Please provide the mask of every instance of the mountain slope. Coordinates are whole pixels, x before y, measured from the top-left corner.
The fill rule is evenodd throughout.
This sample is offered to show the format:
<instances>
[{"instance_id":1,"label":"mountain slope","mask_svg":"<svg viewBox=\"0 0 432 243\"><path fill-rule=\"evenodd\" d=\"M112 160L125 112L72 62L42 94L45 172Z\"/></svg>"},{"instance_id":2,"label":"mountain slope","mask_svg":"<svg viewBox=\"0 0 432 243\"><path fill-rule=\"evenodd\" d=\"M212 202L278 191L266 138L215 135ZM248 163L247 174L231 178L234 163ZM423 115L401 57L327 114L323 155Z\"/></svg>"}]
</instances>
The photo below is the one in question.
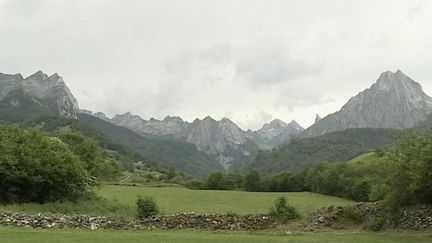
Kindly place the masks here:
<instances>
[{"instance_id":1,"label":"mountain slope","mask_svg":"<svg viewBox=\"0 0 432 243\"><path fill-rule=\"evenodd\" d=\"M128 146L145 158L151 160L157 161L163 165L172 166L181 171L195 175L206 175L214 171L220 171L224 169L219 164L204 153L197 150L197 148L192 144L184 142L167 139L143 137L130 130L110 123L87 114L78 114L78 118L82 123L92 127L103 133L115 142Z\"/></svg>"},{"instance_id":2,"label":"mountain slope","mask_svg":"<svg viewBox=\"0 0 432 243\"><path fill-rule=\"evenodd\" d=\"M21 74L12 75L0 73L0 120L8 122L16 122L33 119L40 116L61 116L76 119L79 109L77 101L68 88L60 76L56 74L49 76L39 71L32 75L24 79Z\"/></svg>"},{"instance_id":3,"label":"mountain slope","mask_svg":"<svg viewBox=\"0 0 432 243\"><path fill-rule=\"evenodd\" d=\"M327 133L352 128L392 128L396 129L414 127L420 122L426 119L427 115L432 112L432 98L425 94L422 89L421 85L416 82L398 70L396 73L390 72L382 73L377 81L370 88L365 90L349 100L347 104L342 107L340 111L329 115L323 118L302 133L304 137L318 136Z\"/></svg>"},{"instance_id":4,"label":"mountain slope","mask_svg":"<svg viewBox=\"0 0 432 243\"><path fill-rule=\"evenodd\" d=\"M258 154L249 160L235 166L235 170L246 170L253 169L268 174L275 173L284 170L288 170L297 171L315 164L325 162L345 162L361 154L371 151L378 145L390 144L399 131L391 129L357 128L355 129L349 129L309 138L294 138L289 143L271 151L259 151Z\"/></svg>"},{"instance_id":5,"label":"mountain slope","mask_svg":"<svg viewBox=\"0 0 432 243\"><path fill-rule=\"evenodd\" d=\"M115 116L109 121L115 124L130 129L139 134L148 137L149 135L164 136L170 135L177 139L196 145L199 150L204 152L214 159L218 161L223 167L227 169L233 161L243 160L249 156L256 153L256 146L249 136L233 122L227 118L217 121L208 116L202 120L197 118L193 123L184 122L181 118L167 116L164 120L151 119L147 121L136 115L135 116L128 112L124 114Z\"/></svg>"}]
</instances>

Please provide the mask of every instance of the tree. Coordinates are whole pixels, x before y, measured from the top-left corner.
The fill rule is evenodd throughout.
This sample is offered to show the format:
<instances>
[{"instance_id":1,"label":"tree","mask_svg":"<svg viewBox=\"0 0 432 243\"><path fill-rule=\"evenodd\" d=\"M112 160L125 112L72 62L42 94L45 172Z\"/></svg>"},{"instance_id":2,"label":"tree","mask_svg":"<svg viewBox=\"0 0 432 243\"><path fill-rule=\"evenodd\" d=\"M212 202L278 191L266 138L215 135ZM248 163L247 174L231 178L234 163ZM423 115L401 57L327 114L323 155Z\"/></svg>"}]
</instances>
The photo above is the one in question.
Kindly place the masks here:
<instances>
[{"instance_id":1,"label":"tree","mask_svg":"<svg viewBox=\"0 0 432 243\"><path fill-rule=\"evenodd\" d=\"M244 180L243 185L244 190L249 191L259 191L260 189L260 174L256 171L251 171L245 176Z\"/></svg>"},{"instance_id":2,"label":"tree","mask_svg":"<svg viewBox=\"0 0 432 243\"><path fill-rule=\"evenodd\" d=\"M206 189L214 190L218 189L224 189L222 188L221 188L222 182L222 177L223 177L221 173L219 172L212 172L214 173L210 174L207 180L207 184Z\"/></svg>"},{"instance_id":3,"label":"tree","mask_svg":"<svg viewBox=\"0 0 432 243\"><path fill-rule=\"evenodd\" d=\"M67 145L57 138L44 135L37 131L28 131L17 128L0 125L0 202L37 202L41 203L49 201L54 201L75 200L87 192L89 192L92 181L79 158L70 151Z\"/></svg>"},{"instance_id":4,"label":"tree","mask_svg":"<svg viewBox=\"0 0 432 243\"><path fill-rule=\"evenodd\" d=\"M79 156L80 160L84 162L85 168L89 173L92 176L96 178L110 178L115 176L119 174L119 170L117 166L114 161L109 161L107 158L107 154L102 152L98 146L95 141L89 138L85 137L79 133L69 132L61 133L57 135L63 142L67 144L72 152L78 156Z\"/></svg>"},{"instance_id":5,"label":"tree","mask_svg":"<svg viewBox=\"0 0 432 243\"><path fill-rule=\"evenodd\" d=\"M396 209L402 206L411 205L421 203L432 203L432 169L432 131L425 135L420 135L416 130L407 130L399 139L396 144L387 150L386 155L387 160L383 167L383 173L386 176L378 176L372 190L372 195L374 199L383 198L387 206L392 209Z\"/></svg>"}]
</instances>

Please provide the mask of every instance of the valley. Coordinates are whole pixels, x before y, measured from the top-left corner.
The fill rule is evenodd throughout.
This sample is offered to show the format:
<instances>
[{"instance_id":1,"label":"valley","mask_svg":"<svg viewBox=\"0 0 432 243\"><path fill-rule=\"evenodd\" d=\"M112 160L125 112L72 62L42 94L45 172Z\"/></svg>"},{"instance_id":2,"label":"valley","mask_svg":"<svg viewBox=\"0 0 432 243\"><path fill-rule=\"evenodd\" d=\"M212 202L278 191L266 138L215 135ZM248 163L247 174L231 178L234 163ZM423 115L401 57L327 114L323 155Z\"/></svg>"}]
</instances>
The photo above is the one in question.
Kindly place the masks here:
<instances>
[{"instance_id":1,"label":"valley","mask_svg":"<svg viewBox=\"0 0 432 243\"><path fill-rule=\"evenodd\" d=\"M229 118L216 120L209 116L189 122L179 117L168 116L162 120L146 120L129 112L109 118L103 113L80 109L76 100L59 74L49 76L39 71L25 79L20 75L0 74L0 85L3 91L0 101L0 127L3 156L0 172L3 176L0 212L3 212L0 230L10 237L23 230L15 227L55 228L47 234L45 229L31 229L31 239L50 234L53 240L59 235L75 232L78 238L68 238L72 242L83 238L94 237L95 242L117 237L134 240L138 230L147 227L145 221L155 229L144 233L156 237L166 237L167 242L180 238L190 242L206 239L230 241L279 241L294 238L299 242L338 237L342 242L352 240L369 242L427 241L432 223L428 221L430 197L427 159L429 155L427 144L431 143L431 124L432 99L423 92L420 85L401 72L384 72L371 87L355 96L339 111L322 118L317 115L315 124L308 128L303 128L294 120L289 123L275 119L263 125L261 129L244 131ZM70 222L66 229L56 223L48 226L36 220L30 222L24 217L46 217L48 222L64 217L110 218L130 231L122 235L103 223L90 226L83 221ZM144 218L137 216L138 202L144 199L147 203L154 204L153 211ZM390 215L405 215L394 226L385 214L390 209L396 211ZM211 220L221 220L220 226L197 224L197 218ZM425 214L422 220L410 217L419 212ZM240 222L237 226L228 225L234 218ZM208 229L223 230L217 236ZM424 230L424 235L411 233L420 229ZM405 234L397 233L401 229L410 231ZM241 231L252 230L260 233L246 233ZM381 230L387 233L377 234L371 232ZM97 232L88 231L89 227L98 230ZM169 232L158 231L169 227ZM53 192L41 194L44 189ZM285 236L284 231L294 232ZM264 221L255 221L255 216ZM416 188L413 192L406 188Z\"/></svg>"}]
</instances>

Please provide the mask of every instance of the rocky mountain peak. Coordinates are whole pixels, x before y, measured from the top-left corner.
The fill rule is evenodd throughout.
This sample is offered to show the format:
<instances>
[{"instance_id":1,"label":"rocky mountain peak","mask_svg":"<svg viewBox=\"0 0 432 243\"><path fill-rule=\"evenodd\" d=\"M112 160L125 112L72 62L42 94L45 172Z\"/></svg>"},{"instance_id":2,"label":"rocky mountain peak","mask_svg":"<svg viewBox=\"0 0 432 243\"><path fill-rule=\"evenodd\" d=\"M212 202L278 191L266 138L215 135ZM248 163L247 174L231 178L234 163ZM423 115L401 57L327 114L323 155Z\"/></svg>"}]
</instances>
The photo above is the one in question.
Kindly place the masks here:
<instances>
[{"instance_id":1,"label":"rocky mountain peak","mask_svg":"<svg viewBox=\"0 0 432 243\"><path fill-rule=\"evenodd\" d=\"M228 124L233 125L237 127L238 127L237 124L236 125L233 121L226 117L223 117L219 122L219 123L224 124Z\"/></svg>"},{"instance_id":2,"label":"rocky mountain peak","mask_svg":"<svg viewBox=\"0 0 432 243\"><path fill-rule=\"evenodd\" d=\"M55 114L71 118L77 118L77 114L79 110L78 102L73 95L60 76L56 74L49 76L41 71L35 73L24 79L21 74L11 75L0 75L0 100L4 99L7 95L11 95L12 102L15 107L32 106L46 107L44 109L52 115ZM21 92L21 95L17 95L14 91ZM24 97L27 97L27 101L23 101Z\"/></svg>"},{"instance_id":3,"label":"rocky mountain peak","mask_svg":"<svg viewBox=\"0 0 432 243\"><path fill-rule=\"evenodd\" d=\"M39 81L46 80L48 77L48 75L39 70L38 72L37 70L37 72L33 74L26 78L29 80L35 80Z\"/></svg>"},{"instance_id":4,"label":"rocky mountain peak","mask_svg":"<svg viewBox=\"0 0 432 243\"><path fill-rule=\"evenodd\" d=\"M389 71L382 73L377 81L377 82L370 88L378 91L382 91L386 92L392 89L401 90L405 90L415 89L418 91L422 89L420 85L406 75L400 70L398 70L398 71L394 73L390 71Z\"/></svg>"},{"instance_id":5,"label":"rocky mountain peak","mask_svg":"<svg viewBox=\"0 0 432 243\"><path fill-rule=\"evenodd\" d=\"M416 82L399 70L395 72L388 71L381 74L376 82L370 87L349 100L338 112L329 115L313 125L304 132L303 136L317 136L325 133L348 129L349 128L393 128L398 129L403 128L412 127L425 119L432 111L432 98L424 93L420 84Z\"/></svg>"},{"instance_id":6,"label":"rocky mountain peak","mask_svg":"<svg viewBox=\"0 0 432 243\"><path fill-rule=\"evenodd\" d=\"M114 123L114 124L126 122L133 120L140 120L144 121L141 117L137 115L133 115L132 113L128 111L128 112L122 114L118 114L116 115L111 119Z\"/></svg>"},{"instance_id":7,"label":"rocky mountain peak","mask_svg":"<svg viewBox=\"0 0 432 243\"><path fill-rule=\"evenodd\" d=\"M304 128L299 125L296 121L297 120L292 120L288 125L288 126L297 130L304 130Z\"/></svg>"},{"instance_id":8,"label":"rocky mountain peak","mask_svg":"<svg viewBox=\"0 0 432 243\"><path fill-rule=\"evenodd\" d=\"M295 136L304 130L294 119L288 124L283 121L278 119L274 119L269 123L264 124L262 128L254 132L249 132L255 142L259 148L264 149L270 149L289 141L291 137Z\"/></svg>"},{"instance_id":9,"label":"rocky mountain peak","mask_svg":"<svg viewBox=\"0 0 432 243\"><path fill-rule=\"evenodd\" d=\"M316 114L315 119L315 123L319 122L322 118L321 117L320 115Z\"/></svg>"},{"instance_id":10,"label":"rocky mountain peak","mask_svg":"<svg viewBox=\"0 0 432 243\"><path fill-rule=\"evenodd\" d=\"M275 119L273 120L268 124L273 127L278 126L285 127L289 125L285 122L279 119Z\"/></svg>"},{"instance_id":11,"label":"rocky mountain peak","mask_svg":"<svg viewBox=\"0 0 432 243\"><path fill-rule=\"evenodd\" d=\"M0 100L3 100L9 93L18 89L22 88L22 84L23 78L21 74L15 74L15 75L0 73Z\"/></svg>"},{"instance_id":12,"label":"rocky mountain peak","mask_svg":"<svg viewBox=\"0 0 432 243\"><path fill-rule=\"evenodd\" d=\"M6 79L11 79L21 81L24 79L22 75L20 73L16 74L9 74L1 73L0 71L0 81L2 81L2 82Z\"/></svg>"},{"instance_id":13,"label":"rocky mountain peak","mask_svg":"<svg viewBox=\"0 0 432 243\"><path fill-rule=\"evenodd\" d=\"M206 116L203 120L203 121L210 122L215 122L217 121L210 116Z\"/></svg>"},{"instance_id":14,"label":"rocky mountain peak","mask_svg":"<svg viewBox=\"0 0 432 243\"><path fill-rule=\"evenodd\" d=\"M163 122L171 122L182 123L184 122L183 119L177 116L166 116L163 120Z\"/></svg>"}]
</instances>

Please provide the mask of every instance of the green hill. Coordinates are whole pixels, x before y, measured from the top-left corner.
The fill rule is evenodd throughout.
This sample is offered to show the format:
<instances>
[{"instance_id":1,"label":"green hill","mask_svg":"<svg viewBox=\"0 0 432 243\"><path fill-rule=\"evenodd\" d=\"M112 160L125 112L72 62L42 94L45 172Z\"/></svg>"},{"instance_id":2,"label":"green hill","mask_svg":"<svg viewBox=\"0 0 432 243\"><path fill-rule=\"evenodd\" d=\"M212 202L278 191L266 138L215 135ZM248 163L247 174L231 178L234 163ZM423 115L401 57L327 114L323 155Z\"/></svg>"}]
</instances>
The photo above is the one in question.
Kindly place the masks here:
<instances>
[{"instance_id":1,"label":"green hill","mask_svg":"<svg viewBox=\"0 0 432 243\"><path fill-rule=\"evenodd\" d=\"M118 143L129 147L142 156L147 159L160 162L162 165L173 166L177 169L184 172L195 175L205 175L210 173L213 171L219 171L223 169L218 162L212 159L204 153L197 150L196 146L192 144L176 140L168 139L164 138L146 137L141 136L128 129L114 125L110 123L89 115L83 114L79 114L78 117L81 123L92 127L101 132L114 141Z\"/></svg>"},{"instance_id":2,"label":"green hill","mask_svg":"<svg viewBox=\"0 0 432 243\"><path fill-rule=\"evenodd\" d=\"M269 174L278 172L284 170L298 171L316 164L326 162L344 162L354 158L357 156L372 150L378 145L382 145L391 143L398 132L397 130L389 129L382 129L361 128L357 129L350 129L326 134L321 136L308 138L297 138L293 139L288 143L270 151L259 151L257 155L248 160L236 165L235 170L248 170L253 169L265 174Z\"/></svg>"}]
</instances>

